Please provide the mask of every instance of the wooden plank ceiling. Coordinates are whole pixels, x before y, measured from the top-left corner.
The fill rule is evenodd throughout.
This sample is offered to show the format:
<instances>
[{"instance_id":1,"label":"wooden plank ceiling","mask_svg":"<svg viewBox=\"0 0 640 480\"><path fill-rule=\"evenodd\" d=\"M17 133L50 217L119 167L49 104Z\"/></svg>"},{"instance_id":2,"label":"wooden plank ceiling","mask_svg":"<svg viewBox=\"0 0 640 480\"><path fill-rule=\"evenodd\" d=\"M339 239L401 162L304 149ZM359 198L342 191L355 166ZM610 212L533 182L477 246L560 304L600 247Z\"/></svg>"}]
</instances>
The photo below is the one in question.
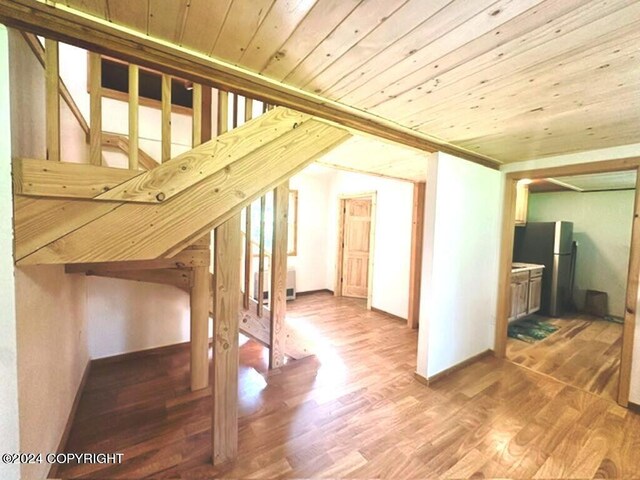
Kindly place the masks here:
<instances>
[{"instance_id":1,"label":"wooden plank ceiling","mask_svg":"<svg viewBox=\"0 0 640 480\"><path fill-rule=\"evenodd\" d=\"M284 83L366 111L450 143L506 163L545 156L636 143L640 125L639 90L640 2L629 0L273 0L65 0L70 7L169 42L227 61Z\"/></svg>"}]
</instances>

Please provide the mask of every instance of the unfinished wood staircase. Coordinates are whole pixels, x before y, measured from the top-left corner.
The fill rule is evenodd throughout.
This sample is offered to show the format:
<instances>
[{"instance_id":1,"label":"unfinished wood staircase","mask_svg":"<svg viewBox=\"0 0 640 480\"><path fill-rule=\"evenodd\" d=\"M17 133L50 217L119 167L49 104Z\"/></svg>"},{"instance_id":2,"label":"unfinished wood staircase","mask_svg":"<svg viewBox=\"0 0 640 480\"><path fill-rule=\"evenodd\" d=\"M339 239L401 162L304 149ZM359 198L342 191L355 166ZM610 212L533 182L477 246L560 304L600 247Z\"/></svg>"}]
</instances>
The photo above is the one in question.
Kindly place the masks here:
<instances>
[{"instance_id":1,"label":"unfinished wood staircase","mask_svg":"<svg viewBox=\"0 0 640 480\"><path fill-rule=\"evenodd\" d=\"M162 74L162 162L157 162L138 149L138 66L129 66L129 137L101 132L100 56L90 52L90 74L91 118L88 126L59 78L57 42L46 38L45 49L34 36L24 36L45 67L47 135L47 159L13 159L15 260L17 265L64 264L67 272L173 285L190 293L191 303L191 386L194 391L213 383L212 425L213 463L232 461L237 451L237 403L238 335L240 331L269 347L269 368L282 367L286 358L299 359L312 353L311 343L286 320L288 179L350 136L347 130L305 114L281 107L263 109L263 114L251 120L252 99L245 99L245 124L238 126L238 95L233 96L232 130L226 131L229 117L227 92L218 91L218 136L211 139L211 126L204 127L211 115L211 88L194 84L193 119L193 149L170 160L171 132L171 83L169 75ZM242 238L240 213L258 199L261 203L258 298L262 298L264 288L264 195L272 190L274 199L273 248L270 264L269 309L252 297L249 289L252 274L251 217L247 210L245 230L244 283L241 287ZM65 163L60 155L60 96L70 105L89 141L89 157L84 164ZM118 148L129 155L129 169L102 166L102 147ZM208 317L214 317L213 370L209 375ZM211 248L212 231L216 242ZM213 252L213 274L210 268Z\"/></svg>"}]
</instances>

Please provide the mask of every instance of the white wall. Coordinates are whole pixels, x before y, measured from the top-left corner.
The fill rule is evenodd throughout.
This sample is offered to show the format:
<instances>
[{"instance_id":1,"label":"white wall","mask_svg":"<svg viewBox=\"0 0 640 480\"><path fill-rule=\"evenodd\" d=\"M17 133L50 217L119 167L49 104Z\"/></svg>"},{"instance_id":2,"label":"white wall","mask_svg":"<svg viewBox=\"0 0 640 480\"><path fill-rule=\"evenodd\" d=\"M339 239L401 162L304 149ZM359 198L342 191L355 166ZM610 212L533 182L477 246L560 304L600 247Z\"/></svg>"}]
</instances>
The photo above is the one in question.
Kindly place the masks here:
<instances>
[{"instance_id":1,"label":"white wall","mask_svg":"<svg viewBox=\"0 0 640 480\"><path fill-rule=\"evenodd\" d=\"M0 443L4 452L20 452L20 441L18 417L18 392L17 345L15 301L14 295L15 285L13 270L12 194L11 171L11 150L10 109L6 107L10 101L9 68L9 49L8 32L5 26L0 24L0 105L4 106L0 110L0 288L3 293L0 297L0 332L0 376L2 383L0 390ZM20 468L18 464L8 464L0 463L0 478L13 479L20 479Z\"/></svg>"},{"instance_id":2,"label":"white wall","mask_svg":"<svg viewBox=\"0 0 640 480\"><path fill-rule=\"evenodd\" d=\"M501 172L507 172L550 167L572 164L586 163L632 157L636 156L640 156L640 143L628 145L558 156L538 159L501 166ZM632 358L632 370L630 392L630 401L636 404L640 404L640 319L637 319L636 324L635 335ZM639 292L636 312L640 312L640 292Z\"/></svg>"},{"instance_id":3,"label":"white wall","mask_svg":"<svg viewBox=\"0 0 640 480\"><path fill-rule=\"evenodd\" d=\"M312 165L290 179L290 189L298 189L298 233L297 256L288 256L288 267L296 269L296 288L300 292L328 289L333 290L334 278L330 277L326 264L330 261L328 239L328 222L334 218L330 215L330 197L335 176L335 171L316 165Z\"/></svg>"},{"instance_id":4,"label":"white wall","mask_svg":"<svg viewBox=\"0 0 640 480\"><path fill-rule=\"evenodd\" d=\"M55 452L59 444L79 386L89 360L86 335L86 302L85 279L81 276L65 275L63 266L37 266L9 269L15 276L16 322L18 365L20 452ZM11 155L15 157L45 158L44 70L19 33L11 29L9 36L10 54ZM61 121L63 153L71 161L78 161L84 157L86 146L83 132L68 110L62 109ZM44 478L51 466L44 463L21 466L21 478Z\"/></svg>"},{"instance_id":5,"label":"white wall","mask_svg":"<svg viewBox=\"0 0 640 480\"><path fill-rule=\"evenodd\" d=\"M529 198L528 221L556 221L563 220L573 222L574 239L578 243L574 298L579 308L583 308L586 289L608 292L609 314L624 317L626 287L635 191L592 192L560 192L531 194Z\"/></svg>"},{"instance_id":6,"label":"white wall","mask_svg":"<svg viewBox=\"0 0 640 480\"><path fill-rule=\"evenodd\" d=\"M498 269L499 225L502 177L498 172L443 153L431 155L428 161L423 252L423 262L417 373L428 378L492 347L495 327Z\"/></svg>"},{"instance_id":7,"label":"white wall","mask_svg":"<svg viewBox=\"0 0 640 480\"><path fill-rule=\"evenodd\" d=\"M125 280L96 277L87 277L88 308L89 350L91 358L100 358L189 341L190 335L189 295L173 286L154 284Z\"/></svg>"},{"instance_id":8,"label":"white wall","mask_svg":"<svg viewBox=\"0 0 640 480\"><path fill-rule=\"evenodd\" d=\"M335 278L337 251L337 241L339 197L343 195L371 192L377 192L375 228L374 263L372 284L372 307L406 319L408 315L409 280L413 198L413 184L409 182L344 171L336 170L332 188L331 199L326 208L329 212L328 221L327 277L332 284Z\"/></svg>"}]
</instances>

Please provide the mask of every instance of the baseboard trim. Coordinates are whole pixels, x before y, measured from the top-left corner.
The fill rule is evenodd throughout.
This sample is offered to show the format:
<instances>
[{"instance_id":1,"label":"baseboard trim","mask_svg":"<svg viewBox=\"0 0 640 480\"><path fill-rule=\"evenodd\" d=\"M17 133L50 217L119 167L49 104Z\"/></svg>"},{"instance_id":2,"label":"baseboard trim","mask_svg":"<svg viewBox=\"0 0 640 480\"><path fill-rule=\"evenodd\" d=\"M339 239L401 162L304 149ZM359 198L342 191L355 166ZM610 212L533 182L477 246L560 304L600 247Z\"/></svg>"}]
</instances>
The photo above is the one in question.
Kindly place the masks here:
<instances>
[{"instance_id":1,"label":"baseboard trim","mask_svg":"<svg viewBox=\"0 0 640 480\"><path fill-rule=\"evenodd\" d=\"M428 379L417 372L413 372L415 373L413 375L415 380L424 385L428 387L429 385L429 381Z\"/></svg>"},{"instance_id":2,"label":"baseboard trim","mask_svg":"<svg viewBox=\"0 0 640 480\"><path fill-rule=\"evenodd\" d=\"M627 408L635 413L640 414L640 405L632 402L628 402L628 404Z\"/></svg>"},{"instance_id":3,"label":"baseboard trim","mask_svg":"<svg viewBox=\"0 0 640 480\"><path fill-rule=\"evenodd\" d=\"M395 319L403 322L407 322L407 319L390 313L372 306L371 311L389 316Z\"/></svg>"},{"instance_id":4,"label":"baseboard trim","mask_svg":"<svg viewBox=\"0 0 640 480\"><path fill-rule=\"evenodd\" d=\"M463 361L436 374L432 376L427 378L428 384L430 385L437 381L442 379L455 372L487 356L493 355L493 351L489 349L486 350Z\"/></svg>"},{"instance_id":5,"label":"baseboard trim","mask_svg":"<svg viewBox=\"0 0 640 480\"><path fill-rule=\"evenodd\" d=\"M333 295L334 293L332 290L328 289L319 289L317 290L312 290L301 292L296 292L296 297L301 296L311 295L319 293L327 293Z\"/></svg>"},{"instance_id":6,"label":"baseboard trim","mask_svg":"<svg viewBox=\"0 0 640 480\"><path fill-rule=\"evenodd\" d=\"M68 418L56 451L58 453L63 453L71 431L79 405L81 397L86 385L92 365L92 361L88 360L83 373L80 383L76 392ZM50 469L47 478L57 478L58 464L54 463Z\"/></svg>"}]
</instances>

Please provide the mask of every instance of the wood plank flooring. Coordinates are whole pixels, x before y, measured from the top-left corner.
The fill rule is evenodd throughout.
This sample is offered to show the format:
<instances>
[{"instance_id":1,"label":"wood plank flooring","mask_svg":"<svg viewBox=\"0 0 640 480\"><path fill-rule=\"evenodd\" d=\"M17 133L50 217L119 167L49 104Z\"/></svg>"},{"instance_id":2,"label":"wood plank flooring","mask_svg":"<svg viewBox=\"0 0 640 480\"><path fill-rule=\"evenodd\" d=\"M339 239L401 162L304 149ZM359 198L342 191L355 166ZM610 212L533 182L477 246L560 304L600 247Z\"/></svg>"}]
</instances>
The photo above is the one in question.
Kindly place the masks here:
<instances>
[{"instance_id":1,"label":"wood plank flooring","mask_svg":"<svg viewBox=\"0 0 640 480\"><path fill-rule=\"evenodd\" d=\"M123 465L66 465L59 473L62 478L320 478L498 478L640 478L640 416L598 397L512 363L489 356L426 387L414 379L417 333L397 319L364 309L364 301L315 294L288 303L289 316L314 335L321 347L319 354L267 372L268 350L245 338L241 347L239 457L234 464L217 467L210 466L210 391L189 392L188 350L180 346L155 355L94 367L88 380L65 451L72 452L100 451L124 453Z\"/></svg>"},{"instance_id":2,"label":"wood plank flooring","mask_svg":"<svg viewBox=\"0 0 640 480\"><path fill-rule=\"evenodd\" d=\"M615 402L617 397L623 325L586 315L577 315L570 317L551 319L549 323L561 328L545 339L532 344L509 338L507 344L507 358L514 362Z\"/></svg>"}]
</instances>

